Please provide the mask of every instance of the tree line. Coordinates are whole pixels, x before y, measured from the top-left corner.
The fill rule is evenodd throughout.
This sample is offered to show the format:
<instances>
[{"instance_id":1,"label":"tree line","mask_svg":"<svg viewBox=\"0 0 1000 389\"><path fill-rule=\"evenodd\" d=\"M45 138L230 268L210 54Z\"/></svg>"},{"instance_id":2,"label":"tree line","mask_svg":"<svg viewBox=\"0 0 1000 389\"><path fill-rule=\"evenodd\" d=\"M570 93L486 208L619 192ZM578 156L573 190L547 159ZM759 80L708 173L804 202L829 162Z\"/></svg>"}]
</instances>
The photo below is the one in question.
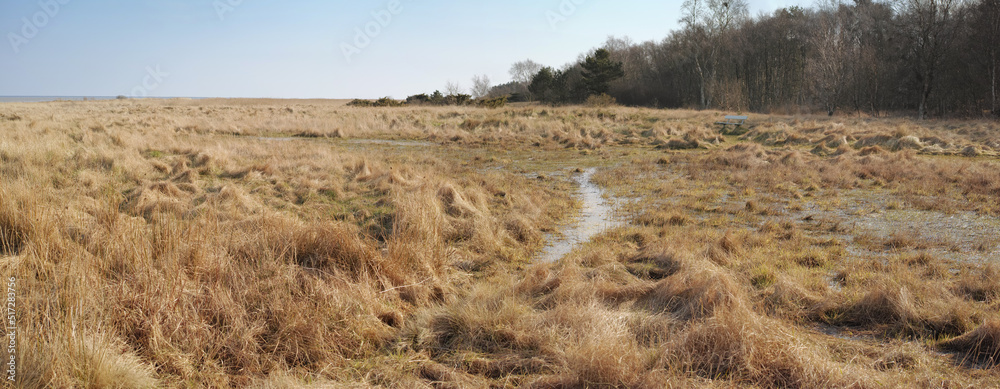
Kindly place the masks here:
<instances>
[{"instance_id":1,"label":"tree line","mask_svg":"<svg viewBox=\"0 0 1000 389\"><path fill-rule=\"evenodd\" d=\"M790 6L759 17L749 17L746 0L686 0L682 7L681 27L661 41L638 42L611 37L602 47L559 69L542 66L529 60L515 63L510 70L513 82L490 88L490 96L508 96L511 101L527 99L557 104L578 103L594 95L607 94L624 105L658 107L685 107L764 112L812 111L862 113L877 116L890 112L909 111L921 118L932 116L978 116L988 113L1000 116L998 96L1000 59L1000 0L892 0L885 2L862 0L846 3L833 0L811 9Z\"/></svg>"}]
</instances>

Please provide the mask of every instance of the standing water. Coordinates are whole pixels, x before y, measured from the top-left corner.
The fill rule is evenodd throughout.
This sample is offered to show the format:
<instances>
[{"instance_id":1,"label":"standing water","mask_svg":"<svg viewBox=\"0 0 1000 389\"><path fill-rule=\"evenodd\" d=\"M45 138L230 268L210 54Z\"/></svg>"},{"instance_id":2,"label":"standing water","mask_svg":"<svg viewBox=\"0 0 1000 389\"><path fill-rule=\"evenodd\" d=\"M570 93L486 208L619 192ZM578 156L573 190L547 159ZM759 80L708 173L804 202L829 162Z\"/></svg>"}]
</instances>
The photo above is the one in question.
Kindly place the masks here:
<instances>
[{"instance_id":1,"label":"standing water","mask_svg":"<svg viewBox=\"0 0 1000 389\"><path fill-rule=\"evenodd\" d=\"M549 241L537 258L541 262L553 262L558 260L568 253L575 247L589 241L591 237L609 228L615 227L622 224L618 221L614 220L612 215L613 209L609 203L602 196L603 191L590 180L596 169L591 168L573 178L579 185L579 197L582 202L582 210L580 215L562 232L562 236L551 235L547 237Z\"/></svg>"}]
</instances>

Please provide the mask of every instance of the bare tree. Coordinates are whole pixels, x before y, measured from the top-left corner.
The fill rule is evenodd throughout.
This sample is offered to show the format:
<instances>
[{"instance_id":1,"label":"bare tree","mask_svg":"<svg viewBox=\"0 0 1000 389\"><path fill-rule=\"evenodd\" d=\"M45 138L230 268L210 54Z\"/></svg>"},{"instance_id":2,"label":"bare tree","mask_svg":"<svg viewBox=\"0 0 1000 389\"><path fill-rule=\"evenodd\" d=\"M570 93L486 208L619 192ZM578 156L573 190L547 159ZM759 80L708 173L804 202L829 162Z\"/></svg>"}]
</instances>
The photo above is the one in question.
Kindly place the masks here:
<instances>
[{"instance_id":1,"label":"bare tree","mask_svg":"<svg viewBox=\"0 0 1000 389\"><path fill-rule=\"evenodd\" d=\"M457 82L453 82L449 80L446 84L444 89L446 95L453 96L463 94L464 90Z\"/></svg>"},{"instance_id":2,"label":"bare tree","mask_svg":"<svg viewBox=\"0 0 1000 389\"><path fill-rule=\"evenodd\" d=\"M542 65L535 62L527 58L526 60L517 62L512 65L509 71L509 73L513 81L526 85L530 83L533 76L541 70Z\"/></svg>"},{"instance_id":3,"label":"bare tree","mask_svg":"<svg viewBox=\"0 0 1000 389\"><path fill-rule=\"evenodd\" d=\"M972 22L974 51L980 54L976 56L985 68L989 82L991 112L995 115L1000 116L1000 100L998 100L998 73L1000 73L1000 0L982 0L974 8L974 14Z\"/></svg>"},{"instance_id":4,"label":"bare tree","mask_svg":"<svg viewBox=\"0 0 1000 389\"><path fill-rule=\"evenodd\" d=\"M837 99L845 82L845 67L847 60L847 51L850 44L843 21L836 12L839 2L833 0L826 3L827 9L818 16L818 20L813 25L814 33L810 40L815 50L815 54L809 58L806 64L806 72L812 81L813 93L826 110L832 115L837 105Z\"/></svg>"},{"instance_id":5,"label":"bare tree","mask_svg":"<svg viewBox=\"0 0 1000 389\"><path fill-rule=\"evenodd\" d=\"M958 26L960 0L897 0L896 4L899 14L903 16L899 27L904 37L908 42L909 53L912 67L920 84L918 114L920 119L926 118L928 101L933 89L935 78L947 49L955 35L955 31Z\"/></svg>"},{"instance_id":6,"label":"bare tree","mask_svg":"<svg viewBox=\"0 0 1000 389\"><path fill-rule=\"evenodd\" d=\"M700 86L700 103L703 108L707 108L712 101L708 89L715 80L715 66L718 60L721 42L724 36L737 22L746 18L748 11L748 4L746 0L686 0L682 5L682 16L681 22L685 28L686 52L694 63Z\"/></svg>"},{"instance_id":7,"label":"bare tree","mask_svg":"<svg viewBox=\"0 0 1000 389\"><path fill-rule=\"evenodd\" d=\"M481 98L485 97L489 94L491 87L490 79L486 74L482 75L473 76L472 81L472 87L471 91L474 98Z\"/></svg>"},{"instance_id":8,"label":"bare tree","mask_svg":"<svg viewBox=\"0 0 1000 389\"><path fill-rule=\"evenodd\" d=\"M512 65L509 71L509 73L513 81L519 85L521 92L530 95L528 87L533 77L542 69L542 65L535 62L527 58L526 60L517 62Z\"/></svg>"}]
</instances>

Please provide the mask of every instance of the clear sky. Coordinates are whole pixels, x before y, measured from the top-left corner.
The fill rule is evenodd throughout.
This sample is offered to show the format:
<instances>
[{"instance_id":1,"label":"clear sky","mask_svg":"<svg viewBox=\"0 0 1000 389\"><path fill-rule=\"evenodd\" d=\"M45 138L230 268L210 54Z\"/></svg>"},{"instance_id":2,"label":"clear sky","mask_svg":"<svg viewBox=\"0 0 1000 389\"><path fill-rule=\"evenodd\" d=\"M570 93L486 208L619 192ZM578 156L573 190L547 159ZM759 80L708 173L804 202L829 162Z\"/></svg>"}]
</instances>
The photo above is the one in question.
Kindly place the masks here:
<instances>
[{"instance_id":1,"label":"clear sky","mask_svg":"<svg viewBox=\"0 0 1000 389\"><path fill-rule=\"evenodd\" d=\"M634 41L661 40L678 26L681 0L648 1L566 0L512 0L484 2L416 0L380 1L293 0L0 0L0 96L107 96L124 95L222 97L337 98L392 96L398 98L442 88L449 80L469 88L473 74L487 74L494 84L510 81L507 71L512 63L527 58L556 68L575 60L579 54L601 45L609 36L628 37ZM812 3L800 0L750 0L751 13L757 14L788 5Z\"/></svg>"}]
</instances>

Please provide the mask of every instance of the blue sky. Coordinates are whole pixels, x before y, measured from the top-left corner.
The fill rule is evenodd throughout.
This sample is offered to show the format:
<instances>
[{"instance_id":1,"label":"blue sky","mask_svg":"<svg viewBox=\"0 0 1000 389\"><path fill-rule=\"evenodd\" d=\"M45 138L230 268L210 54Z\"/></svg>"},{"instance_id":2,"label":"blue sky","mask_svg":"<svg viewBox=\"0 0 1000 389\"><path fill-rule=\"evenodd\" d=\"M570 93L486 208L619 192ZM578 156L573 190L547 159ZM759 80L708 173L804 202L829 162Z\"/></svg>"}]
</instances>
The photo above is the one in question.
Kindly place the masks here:
<instances>
[{"instance_id":1,"label":"blue sky","mask_svg":"<svg viewBox=\"0 0 1000 389\"><path fill-rule=\"evenodd\" d=\"M487 74L495 85L510 80L507 71L513 62L529 58L543 64L557 67L575 60L579 54L601 45L609 36L628 37L635 41L660 40L677 27L681 0L652 1L562 0L514 0L486 2L402 0L390 10L391 1L241 0L0 0L0 95L106 96L127 95L214 97L341 98L392 96L398 98L442 88L449 80L469 88L472 75ZM769 12L782 6L812 3L794 0L750 0L751 13ZM347 59L344 44L358 48ZM355 44L358 29L368 38L367 46L364 38ZM559 8L563 2L575 4L575 9ZM548 19L559 16L555 29Z\"/></svg>"}]
</instances>

